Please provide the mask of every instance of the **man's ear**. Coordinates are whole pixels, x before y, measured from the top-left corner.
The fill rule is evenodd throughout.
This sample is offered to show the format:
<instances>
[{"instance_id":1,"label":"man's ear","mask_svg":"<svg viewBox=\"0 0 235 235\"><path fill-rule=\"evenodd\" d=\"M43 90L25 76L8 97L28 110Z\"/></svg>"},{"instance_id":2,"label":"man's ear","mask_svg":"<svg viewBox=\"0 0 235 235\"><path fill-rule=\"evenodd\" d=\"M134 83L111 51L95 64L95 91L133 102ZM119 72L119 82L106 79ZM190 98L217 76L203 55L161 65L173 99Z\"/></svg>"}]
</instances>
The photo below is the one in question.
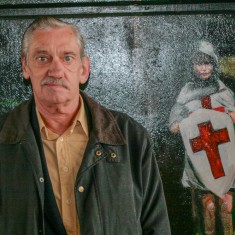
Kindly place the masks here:
<instances>
[{"instance_id":1,"label":"man's ear","mask_svg":"<svg viewBox=\"0 0 235 235\"><path fill-rule=\"evenodd\" d=\"M30 79L29 70L27 64L26 57L22 57L21 59L22 69L23 76L26 80Z\"/></svg>"},{"instance_id":2,"label":"man's ear","mask_svg":"<svg viewBox=\"0 0 235 235\"><path fill-rule=\"evenodd\" d=\"M82 64L82 72L80 78L80 84L85 84L88 80L90 72L90 60L88 56L85 56L81 58Z\"/></svg>"},{"instance_id":3,"label":"man's ear","mask_svg":"<svg viewBox=\"0 0 235 235\"><path fill-rule=\"evenodd\" d=\"M79 85L79 87L81 90L85 90L88 85L90 77L90 73L87 80L85 83ZM24 81L26 81L25 79Z\"/></svg>"}]
</instances>

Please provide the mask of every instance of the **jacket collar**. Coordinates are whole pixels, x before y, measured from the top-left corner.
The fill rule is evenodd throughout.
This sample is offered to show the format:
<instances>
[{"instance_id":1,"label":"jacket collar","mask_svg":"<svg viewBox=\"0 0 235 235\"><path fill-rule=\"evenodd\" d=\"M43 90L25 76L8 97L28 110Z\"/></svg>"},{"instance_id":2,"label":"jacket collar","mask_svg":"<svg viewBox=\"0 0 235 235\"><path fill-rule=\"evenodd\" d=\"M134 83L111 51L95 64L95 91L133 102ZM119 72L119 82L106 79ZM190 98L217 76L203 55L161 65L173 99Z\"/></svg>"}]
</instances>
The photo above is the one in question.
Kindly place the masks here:
<instances>
[{"instance_id":1,"label":"jacket collar","mask_svg":"<svg viewBox=\"0 0 235 235\"><path fill-rule=\"evenodd\" d=\"M106 108L99 104L93 99L86 95L85 93L81 92L81 94L83 98L87 113L88 118L89 130L92 130L92 132L100 143L112 145L124 145L126 142L114 117L110 110L106 109Z\"/></svg>"},{"instance_id":2,"label":"jacket collar","mask_svg":"<svg viewBox=\"0 0 235 235\"><path fill-rule=\"evenodd\" d=\"M90 132L90 135L94 135L98 142L105 144L114 145L125 145L125 140L121 132L113 115L109 110L104 107L100 105L94 100L86 95L85 93L81 92L82 97L83 97L87 113ZM34 104L33 97L28 101L24 102L8 113L5 117L5 121L0 123L0 143L8 144L12 144L20 142L24 140L27 131L30 127L30 113Z\"/></svg>"}]
</instances>

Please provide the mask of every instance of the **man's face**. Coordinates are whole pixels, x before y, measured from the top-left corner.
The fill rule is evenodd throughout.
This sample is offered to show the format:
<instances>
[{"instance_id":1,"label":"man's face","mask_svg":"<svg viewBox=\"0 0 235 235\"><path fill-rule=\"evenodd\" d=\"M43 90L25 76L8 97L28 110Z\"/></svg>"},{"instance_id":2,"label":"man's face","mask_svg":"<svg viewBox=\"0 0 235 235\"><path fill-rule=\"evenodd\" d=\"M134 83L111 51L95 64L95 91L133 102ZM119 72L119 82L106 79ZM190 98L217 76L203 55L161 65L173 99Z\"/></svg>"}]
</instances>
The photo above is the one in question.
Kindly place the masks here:
<instances>
[{"instance_id":1,"label":"man's face","mask_svg":"<svg viewBox=\"0 0 235 235\"><path fill-rule=\"evenodd\" d=\"M89 57L80 57L80 49L73 31L69 28L65 27L66 28L59 28L47 30L37 30L33 32L30 42L28 50L27 58L22 58L22 65L24 78L31 80L33 90L36 103L40 103L44 105L65 104L71 102L78 102L79 92L79 84L87 81L90 69Z\"/></svg>"},{"instance_id":2,"label":"man's face","mask_svg":"<svg viewBox=\"0 0 235 235\"><path fill-rule=\"evenodd\" d=\"M201 79L207 79L211 77L213 70L213 65L211 64L199 64L194 65L194 72L197 77Z\"/></svg>"}]
</instances>

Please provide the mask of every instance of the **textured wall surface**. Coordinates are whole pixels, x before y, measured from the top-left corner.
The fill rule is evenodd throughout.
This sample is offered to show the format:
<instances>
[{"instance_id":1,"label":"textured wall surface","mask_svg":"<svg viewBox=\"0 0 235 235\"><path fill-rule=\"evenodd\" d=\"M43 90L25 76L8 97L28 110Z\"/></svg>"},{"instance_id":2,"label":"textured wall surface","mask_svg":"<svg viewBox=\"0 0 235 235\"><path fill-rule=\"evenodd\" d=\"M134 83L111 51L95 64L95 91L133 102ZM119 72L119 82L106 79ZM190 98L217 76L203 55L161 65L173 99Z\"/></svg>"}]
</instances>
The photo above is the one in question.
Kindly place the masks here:
<instances>
[{"instance_id":1,"label":"textured wall surface","mask_svg":"<svg viewBox=\"0 0 235 235\"><path fill-rule=\"evenodd\" d=\"M217 47L222 59L233 61L235 53L235 19L233 13L217 14L171 14L149 15L131 15L108 17L81 17L77 16L69 17L60 16L65 20L79 25L86 39L86 51L91 60L91 76L86 92L107 107L127 113L145 126L148 130L154 143L165 188L173 235L192 234L191 205L190 195L181 185L180 181L183 169L184 151L180 136L171 134L168 130L169 113L181 88L189 78L188 58L190 54L190 46L196 40L202 38L209 39ZM28 98L31 94L31 88L24 85L21 72L20 59L20 46L22 34L25 28L32 20L27 18L16 19L9 17L0 16L0 77L1 81L0 92L0 113L6 112L12 108L18 103ZM234 78L229 75L229 79L225 77L224 82L235 91ZM185 219L182 221L182 213Z\"/></svg>"}]
</instances>

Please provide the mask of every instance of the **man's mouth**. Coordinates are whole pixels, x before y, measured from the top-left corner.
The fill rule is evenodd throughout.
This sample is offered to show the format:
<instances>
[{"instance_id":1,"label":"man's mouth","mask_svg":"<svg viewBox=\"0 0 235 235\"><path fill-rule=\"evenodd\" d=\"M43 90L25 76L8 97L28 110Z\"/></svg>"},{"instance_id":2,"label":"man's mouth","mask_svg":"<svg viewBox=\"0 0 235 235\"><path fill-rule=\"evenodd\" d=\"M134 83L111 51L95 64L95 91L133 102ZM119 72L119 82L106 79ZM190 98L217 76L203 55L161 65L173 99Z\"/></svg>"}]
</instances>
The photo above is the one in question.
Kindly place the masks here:
<instances>
[{"instance_id":1,"label":"man's mouth","mask_svg":"<svg viewBox=\"0 0 235 235\"><path fill-rule=\"evenodd\" d=\"M53 87L59 86L57 87L61 86L67 89L68 87L66 83L61 79L57 79L50 77L46 77L48 78L43 79L41 83L42 86L46 86L44 85L51 86L55 86Z\"/></svg>"}]
</instances>

